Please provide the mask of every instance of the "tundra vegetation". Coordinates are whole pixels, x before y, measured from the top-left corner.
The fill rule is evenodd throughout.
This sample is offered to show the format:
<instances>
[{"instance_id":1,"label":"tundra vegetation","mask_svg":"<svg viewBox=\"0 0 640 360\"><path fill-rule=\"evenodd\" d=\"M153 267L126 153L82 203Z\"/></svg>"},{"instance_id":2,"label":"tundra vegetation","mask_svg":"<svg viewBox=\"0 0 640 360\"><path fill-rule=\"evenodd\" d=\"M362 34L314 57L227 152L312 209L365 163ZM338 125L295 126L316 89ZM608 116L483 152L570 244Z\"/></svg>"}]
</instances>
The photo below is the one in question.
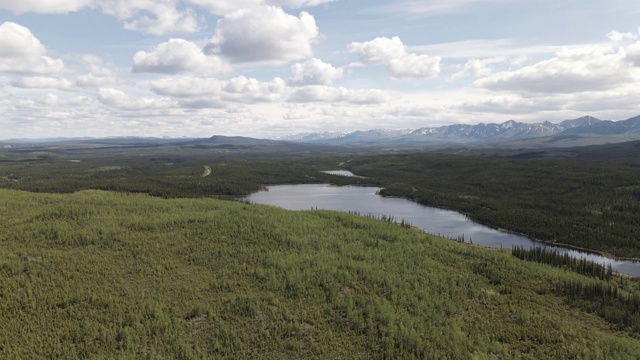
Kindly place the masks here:
<instances>
[{"instance_id":1,"label":"tundra vegetation","mask_svg":"<svg viewBox=\"0 0 640 360\"><path fill-rule=\"evenodd\" d=\"M638 166L624 161L614 165L574 160L541 159L527 160L496 156L430 154L310 153L205 147L13 150L0 152L0 293L3 325L0 329L1 358L167 358L188 359L221 358L598 358L635 359L640 357L639 280L539 251L489 249L431 236L411 227L346 213L319 210L297 212L224 200L254 191L267 184L327 182L386 186L389 193L474 214L471 210L487 207L503 216L522 207L534 220L551 211L547 225L559 234L581 216L594 220L585 235L610 232L597 218L603 217L629 231L628 255L637 254L637 220L622 213L638 211ZM323 174L318 170L334 170L339 164L369 179L339 177ZM612 232L606 246L589 248L613 252L624 232ZM201 177L204 164L213 170L209 177ZM509 229L527 233L527 227ZM496 226L507 226L481 218Z\"/></svg>"}]
</instances>

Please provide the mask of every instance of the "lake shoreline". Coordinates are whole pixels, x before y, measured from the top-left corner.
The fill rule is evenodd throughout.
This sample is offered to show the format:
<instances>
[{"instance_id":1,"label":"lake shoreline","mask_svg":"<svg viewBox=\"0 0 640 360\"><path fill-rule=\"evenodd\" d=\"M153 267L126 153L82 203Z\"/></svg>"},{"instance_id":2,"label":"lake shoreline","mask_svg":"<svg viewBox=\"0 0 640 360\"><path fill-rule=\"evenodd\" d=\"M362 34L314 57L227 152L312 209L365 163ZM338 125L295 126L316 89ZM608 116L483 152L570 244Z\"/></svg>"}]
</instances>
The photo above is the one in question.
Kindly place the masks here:
<instances>
[{"instance_id":1,"label":"lake shoreline","mask_svg":"<svg viewBox=\"0 0 640 360\"><path fill-rule=\"evenodd\" d=\"M634 277L640 276L640 263L635 258L618 258L606 253L564 244L536 239L488 224L477 221L466 214L450 209L423 205L405 197L385 196L378 194L384 188L377 186L347 185L342 186L333 184L319 183L315 184L267 185L267 192L259 191L243 198L244 201L265 204L293 210L325 209L346 212L381 214L394 217L398 221L404 220L427 234L454 240L461 236L466 237L464 242L491 248L500 248L508 250L514 247L523 246L527 248L540 247L547 247L575 258L583 258L601 264L611 264L617 272ZM284 190L277 188L280 193L272 191L277 187L288 187ZM291 204L287 205L287 201L297 203L292 209ZM383 200L400 200L403 202L387 202ZM360 189L351 193L348 188ZM337 193L329 189L340 189ZM326 198L337 197L333 201ZM408 207L402 204L413 204ZM337 202L332 206L331 201Z\"/></svg>"}]
</instances>

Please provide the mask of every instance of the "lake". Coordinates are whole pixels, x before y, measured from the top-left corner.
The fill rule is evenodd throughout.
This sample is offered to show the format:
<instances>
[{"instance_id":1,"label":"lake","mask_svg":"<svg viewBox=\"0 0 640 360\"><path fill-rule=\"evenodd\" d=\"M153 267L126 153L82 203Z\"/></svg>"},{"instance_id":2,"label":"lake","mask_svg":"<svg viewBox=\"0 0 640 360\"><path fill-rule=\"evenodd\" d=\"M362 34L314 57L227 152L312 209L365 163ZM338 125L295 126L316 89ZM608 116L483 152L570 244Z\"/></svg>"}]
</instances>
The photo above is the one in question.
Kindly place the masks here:
<instances>
[{"instance_id":1,"label":"lake","mask_svg":"<svg viewBox=\"0 0 640 360\"><path fill-rule=\"evenodd\" d=\"M340 187L323 184L306 184L302 185L288 185L268 186L268 190L255 193L245 198L250 202L275 206L291 210L301 210L320 209L357 212L363 215L371 214L378 217L383 215L392 216L399 222L404 220L428 233L454 239L464 236L465 241L492 247L510 249L515 246L529 248L540 246L568 254L573 257L586 259L609 266L618 272L630 275L640 276L640 262L618 260L586 252L536 242L526 237L496 230L490 227L473 222L463 215L454 211L420 205L407 199L383 197L376 194L381 188L370 187L344 186Z\"/></svg>"}]
</instances>

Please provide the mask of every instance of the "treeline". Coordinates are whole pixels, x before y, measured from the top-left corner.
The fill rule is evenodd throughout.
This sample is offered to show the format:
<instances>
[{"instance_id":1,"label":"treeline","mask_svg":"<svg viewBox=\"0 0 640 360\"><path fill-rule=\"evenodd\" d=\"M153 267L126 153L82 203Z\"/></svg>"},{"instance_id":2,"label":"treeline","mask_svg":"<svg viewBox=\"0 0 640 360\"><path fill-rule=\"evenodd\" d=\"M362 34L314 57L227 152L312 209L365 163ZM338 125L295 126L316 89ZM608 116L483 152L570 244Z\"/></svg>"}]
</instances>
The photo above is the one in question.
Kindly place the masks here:
<instances>
[{"instance_id":1,"label":"treeline","mask_svg":"<svg viewBox=\"0 0 640 360\"><path fill-rule=\"evenodd\" d=\"M604 280L610 280L613 275L613 271L611 265L607 267L601 264L582 258L577 258L570 256L567 252L562 253L555 249L550 249L539 246L528 249L520 246L512 247L512 255L523 260L549 264L558 267L566 268L581 274L598 278Z\"/></svg>"},{"instance_id":2,"label":"treeline","mask_svg":"<svg viewBox=\"0 0 640 360\"><path fill-rule=\"evenodd\" d=\"M617 284L602 282L586 282L582 280L566 280L555 285L557 294L565 296L572 305L580 307L590 312L596 313L608 321L621 327L621 329L630 331L640 335L640 296L637 291L623 291Z\"/></svg>"},{"instance_id":3,"label":"treeline","mask_svg":"<svg viewBox=\"0 0 640 360\"><path fill-rule=\"evenodd\" d=\"M395 217L390 215L384 214L377 215L372 213L369 213L363 214L357 211L353 211L349 210L348 213L354 215L360 216L385 222L396 223L403 227L408 227L406 228L413 226L408 222L404 220L406 219L401 219L400 221Z\"/></svg>"},{"instance_id":4,"label":"treeline","mask_svg":"<svg viewBox=\"0 0 640 360\"><path fill-rule=\"evenodd\" d=\"M457 210L475 221L551 243L566 244L592 250L605 252L621 257L640 258L640 167L631 165L577 162L566 160L519 160L429 153L431 154L402 154L371 156L355 158L347 167L354 173L376 179L384 188L380 193L386 196L404 197L425 205Z\"/></svg>"},{"instance_id":5,"label":"treeline","mask_svg":"<svg viewBox=\"0 0 640 360\"><path fill-rule=\"evenodd\" d=\"M80 154L71 154L66 157L52 159L3 161L0 165L0 187L3 188L47 193L71 193L83 190L92 189L146 194L162 198L199 197L208 197L212 196L237 198L260 190L266 185L289 183L333 183L339 185L365 183L372 183L371 179L348 178L330 175L320 172L331 167L335 163L334 159L321 156L310 157L306 154L290 154L272 158L273 154L265 153L261 157L249 153L245 159L239 154L211 153L205 149L174 150L169 154L139 154L122 150L118 152L111 150L112 157L106 157L102 150L82 151L81 160L73 159ZM201 177L205 165L211 169L211 174L206 177ZM168 151L160 147L154 151Z\"/></svg>"},{"instance_id":6,"label":"treeline","mask_svg":"<svg viewBox=\"0 0 640 360\"><path fill-rule=\"evenodd\" d=\"M599 280L601 281L588 281L581 279L562 280L556 283L555 292L560 296L564 296L571 305L578 307L597 314L620 328L640 335L640 295L633 286L625 286L625 277L618 275L614 281L614 273L610 264L607 268L601 264L581 258L579 259L572 257L567 254L541 247L529 249L521 247L514 247L511 254L518 259L539 263L543 263L570 270Z\"/></svg>"}]
</instances>

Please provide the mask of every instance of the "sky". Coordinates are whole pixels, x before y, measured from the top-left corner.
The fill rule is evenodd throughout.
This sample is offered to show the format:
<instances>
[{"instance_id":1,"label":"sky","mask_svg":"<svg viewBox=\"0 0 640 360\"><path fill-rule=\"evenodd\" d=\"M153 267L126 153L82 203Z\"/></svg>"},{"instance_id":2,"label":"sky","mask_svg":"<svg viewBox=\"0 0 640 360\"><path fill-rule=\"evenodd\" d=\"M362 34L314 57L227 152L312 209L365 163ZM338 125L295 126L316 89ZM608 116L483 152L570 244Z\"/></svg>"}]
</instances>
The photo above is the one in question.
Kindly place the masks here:
<instances>
[{"instance_id":1,"label":"sky","mask_svg":"<svg viewBox=\"0 0 640 360\"><path fill-rule=\"evenodd\" d=\"M268 138L297 133L383 129L413 129L454 124L560 121L590 115L602 119L623 120L640 114L640 2L633 0L233 0L0 0L0 139L74 137L142 136L165 137L208 137L214 135L235 135Z\"/></svg>"}]
</instances>

